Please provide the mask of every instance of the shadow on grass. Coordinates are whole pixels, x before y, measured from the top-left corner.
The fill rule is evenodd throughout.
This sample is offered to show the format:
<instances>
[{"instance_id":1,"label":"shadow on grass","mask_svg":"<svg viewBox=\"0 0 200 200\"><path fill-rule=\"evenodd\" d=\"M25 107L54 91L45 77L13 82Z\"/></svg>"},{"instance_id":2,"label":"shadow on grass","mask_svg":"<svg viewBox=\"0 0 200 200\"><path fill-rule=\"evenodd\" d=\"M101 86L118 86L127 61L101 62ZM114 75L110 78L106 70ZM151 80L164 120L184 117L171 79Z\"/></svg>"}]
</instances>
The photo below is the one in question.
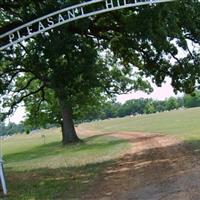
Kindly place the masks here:
<instances>
[{"instance_id":1,"label":"shadow on grass","mask_svg":"<svg viewBox=\"0 0 200 200\"><path fill-rule=\"evenodd\" d=\"M195 153L199 153L200 156L200 140L194 140L196 139L192 140L185 141L185 143L188 147L189 149L194 151Z\"/></svg>"},{"instance_id":2,"label":"shadow on grass","mask_svg":"<svg viewBox=\"0 0 200 200\"><path fill-rule=\"evenodd\" d=\"M83 140L83 143L74 144L74 145L63 146L62 147L61 142L54 142L47 144L38 146L26 151L19 152L7 155L4 156L4 160L8 163L13 162L28 161L34 159L41 159L45 157L51 156L55 156L59 154L69 153L74 154L72 153L77 153L80 151L87 151L92 152L99 151L111 148L120 144L127 143L127 141L122 139L116 139L113 137L106 137L102 135L101 136L97 135L99 136L94 136L87 138Z\"/></svg>"},{"instance_id":3,"label":"shadow on grass","mask_svg":"<svg viewBox=\"0 0 200 200\"><path fill-rule=\"evenodd\" d=\"M7 171L7 175L9 190L10 191L7 199L25 199L33 199L37 200L44 199L84 199L99 199L109 194L113 195L111 199L120 199L119 195L124 193L127 194L127 188L131 186L131 198L121 198L122 199L137 199L137 195L143 195L143 193L137 194L137 188L143 188L157 184L155 187L159 187L158 191L163 191L163 193L170 194L171 190L169 177L173 174L179 173L179 178L184 175L184 171L190 169L193 156L182 143L167 146L155 147L150 145L148 149L141 150L140 154L127 154L120 158L96 164L89 164L81 167L49 169L50 168L44 168L27 171L23 171L19 172L11 170ZM173 184L174 191L180 190L181 185ZM145 137L137 138L137 142L143 141ZM200 187L200 182L196 181L194 186ZM150 137L146 139L147 144L152 141ZM91 138L98 140L99 136ZM142 196L138 199L147 199ZM148 195L157 195L151 193ZM86 148L84 144L82 148ZM87 148L91 148L90 144ZM98 148L102 148L101 144Z\"/></svg>"},{"instance_id":4,"label":"shadow on grass","mask_svg":"<svg viewBox=\"0 0 200 200\"><path fill-rule=\"evenodd\" d=\"M47 199L73 199L81 196L87 189L87 188L92 187L94 181L96 176L105 168L113 162L111 161L95 164L89 164L81 167L65 168L59 168L55 169L43 168L35 170L25 171L22 172L10 171L7 172L7 176L9 191L8 196L4 199L14 200L18 200L32 199L36 200Z\"/></svg>"}]
</instances>

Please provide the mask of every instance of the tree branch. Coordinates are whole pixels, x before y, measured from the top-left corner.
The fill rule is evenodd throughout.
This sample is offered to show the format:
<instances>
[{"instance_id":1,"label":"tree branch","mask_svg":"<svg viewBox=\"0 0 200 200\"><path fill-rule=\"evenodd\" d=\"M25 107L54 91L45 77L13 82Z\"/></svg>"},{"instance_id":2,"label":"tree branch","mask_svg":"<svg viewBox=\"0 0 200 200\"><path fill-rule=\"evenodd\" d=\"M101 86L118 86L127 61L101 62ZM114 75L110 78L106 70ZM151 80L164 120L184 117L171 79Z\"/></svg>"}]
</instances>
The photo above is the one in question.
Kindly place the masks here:
<instances>
[{"instance_id":1,"label":"tree branch","mask_svg":"<svg viewBox=\"0 0 200 200\"><path fill-rule=\"evenodd\" d=\"M14 93L18 93L28 88L29 86L32 82L33 81L37 79L34 77L32 78L28 81L26 85L18 90L14 91Z\"/></svg>"},{"instance_id":2,"label":"tree branch","mask_svg":"<svg viewBox=\"0 0 200 200\"><path fill-rule=\"evenodd\" d=\"M5 118L5 117L13 113L14 110L16 106L20 103L25 99L30 96L36 94L45 88L45 87L43 84L40 88L25 95L20 97L19 99L15 100L14 101L11 105L9 111L4 114L4 120Z\"/></svg>"}]
</instances>

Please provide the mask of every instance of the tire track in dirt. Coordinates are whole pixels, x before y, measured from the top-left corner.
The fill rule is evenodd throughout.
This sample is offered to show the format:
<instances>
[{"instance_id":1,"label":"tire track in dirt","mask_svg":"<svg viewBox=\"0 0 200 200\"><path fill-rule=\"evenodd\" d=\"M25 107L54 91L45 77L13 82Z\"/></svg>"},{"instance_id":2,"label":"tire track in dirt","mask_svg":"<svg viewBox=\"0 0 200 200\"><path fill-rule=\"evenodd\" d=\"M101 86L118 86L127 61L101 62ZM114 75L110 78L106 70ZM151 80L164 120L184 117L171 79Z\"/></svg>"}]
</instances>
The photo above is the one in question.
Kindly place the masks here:
<instances>
[{"instance_id":1,"label":"tire track in dirt","mask_svg":"<svg viewBox=\"0 0 200 200\"><path fill-rule=\"evenodd\" d=\"M159 136L147 141L146 146L150 147L146 155L146 158L151 157L151 162L144 170L144 175L149 178L144 180L144 177L140 177L140 182L144 183L138 188L132 189L130 188L128 193L125 194L120 197L118 195L118 199L132 199L141 200L145 199L152 200L161 200L159 199L168 200L174 199L187 200L200 200L200 184L199 180L200 176L196 176L200 172L198 163L199 163L198 159L193 156L191 151L190 153L183 144L177 141L170 137L166 136L160 137ZM196 169L192 168L196 165Z\"/></svg>"},{"instance_id":2,"label":"tire track in dirt","mask_svg":"<svg viewBox=\"0 0 200 200\"><path fill-rule=\"evenodd\" d=\"M96 179L94 184L86 194L80 199L121 200L189 200L200 200L200 170L199 159L180 141L173 137L156 134L132 133L122 132L124 133L106 133L103 135L109 135L122 138L127 140L131 143L131 148L127 153L117 160L115 160L113 164L106 168Z\"/></svg>"}]
</instances>

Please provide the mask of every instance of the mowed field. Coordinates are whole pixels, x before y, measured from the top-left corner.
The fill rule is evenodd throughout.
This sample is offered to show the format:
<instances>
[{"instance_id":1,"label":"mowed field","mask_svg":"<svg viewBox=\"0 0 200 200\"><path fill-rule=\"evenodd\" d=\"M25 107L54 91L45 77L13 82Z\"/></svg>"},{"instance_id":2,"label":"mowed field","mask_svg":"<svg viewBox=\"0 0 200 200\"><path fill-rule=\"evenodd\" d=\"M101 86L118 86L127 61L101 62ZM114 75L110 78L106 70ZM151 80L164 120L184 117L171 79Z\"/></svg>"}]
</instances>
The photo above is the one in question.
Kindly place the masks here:
<instances>
[{"instance_id":1,"label":"mowed field","mask_svg":"<svg viewBox=\"0 0 200 200\"><path fill-rule=\"evenodd\" d=\"M94 185L98 186L98 182L103 171L108 168L130 151L133 145L125 138L116 137L109 133L124 133L128 132L132 133L137 132L138 135L143 134L149 135L157 133L170 135L191 144L195 151L200 149L200 108L188 109L148 115L129 117L92 122L79 125L78 132L84 142L76 145L70 145L64 148L61 144L61 136L60 129L56 128L38 131L29 135L22 134L13 136L3 141L3 151L5 163L5 169L9 193L6 199L72 199L82 197L88 189ZM43 135L45 135L45 145L44 139Z\"/></svg>"},{"instance_id":2,"label":"mowed field","mask_svg":"<svg viewBox=\"0 0 200 200\"><path fill-rule=\"evenodd\" d=\"M6 199L17 199L21 200L26 199L70 199L79 196L92 184L95 177L103 168L111 163L113 159L117 158L124 154L130 146L126 140L121 139L109 136L91 136L89 137L81 136L83 143L63 147L61 143L61 134L60 129L54 127L53 129L37 131L29 135L21 134L10 137L2 142L5 165L6 176L9 192ZM45 135L45 145L44 140L43 135Z\"/></svg>"},{"instance_id":3,"label":"mowed field","mask_svg":"<svg viewBox=\"0 0 200 200\"><path fill-rule=\"evenodd\" d=\"M81 125L83 128L95 130L100 130L104 132L136 132L151 133L149 134L156 133L171 135L179 137L178 138L191 143L198 145L198 142L200 142L200 108L192 108L190 109L184 109L167 112L158 113L154 114L127 117L114 119L99 121L91 123L86 123Z\"/></svg>"}]
</instances>

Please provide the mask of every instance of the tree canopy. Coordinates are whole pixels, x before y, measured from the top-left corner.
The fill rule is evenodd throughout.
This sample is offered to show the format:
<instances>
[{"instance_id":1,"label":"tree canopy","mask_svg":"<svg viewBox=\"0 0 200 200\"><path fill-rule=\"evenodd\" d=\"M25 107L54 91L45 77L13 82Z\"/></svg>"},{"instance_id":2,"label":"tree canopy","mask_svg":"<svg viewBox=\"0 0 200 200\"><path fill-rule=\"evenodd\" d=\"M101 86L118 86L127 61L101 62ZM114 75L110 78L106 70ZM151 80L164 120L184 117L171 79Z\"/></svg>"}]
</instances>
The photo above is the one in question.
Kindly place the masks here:
<instances>
[{"instance_id":1,"label":"tree canopy","mask_svg":"<svg viewBox=\"0 0 200 200\"><path fill-rule=\"evenodd\" d=\"M9 49L0 52L0 83L1 103L4 108L1 112L2 119L13 112L22 101L26 108L31 123L45 123L49 121L61 124L64 144L71 142L78 141L72 118L85 112L103 102L108 97L112 98L117 94L125 93L134 90L143 90L150 92L151 88L145 77L151 78L160 87L167 76L172 78L172 85L176 91L192 92L200 82L199 69L200 17L200 3L196 0L181 0L164 4L135 7L92 17L67 24L40 35ZM23 0L12 2L5 0L0 5L0 24L2 33L19 25L53 11L83 1L61 0L43 0L39 1L31 0ZM149 104L146 110L151 111L153 105Z\"/></svg>"}]
</instances>

